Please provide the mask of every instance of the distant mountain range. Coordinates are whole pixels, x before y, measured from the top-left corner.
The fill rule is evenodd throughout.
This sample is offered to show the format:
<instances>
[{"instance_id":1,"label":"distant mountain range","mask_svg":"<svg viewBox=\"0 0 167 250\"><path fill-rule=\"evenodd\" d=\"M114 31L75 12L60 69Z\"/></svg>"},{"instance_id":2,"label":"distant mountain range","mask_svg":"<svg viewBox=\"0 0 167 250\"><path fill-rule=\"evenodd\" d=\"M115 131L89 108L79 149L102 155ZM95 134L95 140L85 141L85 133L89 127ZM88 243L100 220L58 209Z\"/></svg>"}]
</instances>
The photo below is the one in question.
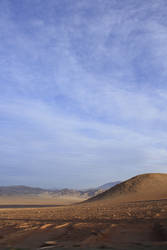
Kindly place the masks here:
<instances>
[{"instance_id":1,"label":"distant mountain range","mask_svg":"<svg viewBox=\"0 0 167 250\"><path fill-rule=\"evenodd\" d=\"M145 174L136 176L130 179L123 182L113 182L107 183L96 188L89 189L85 190L63 189L57 190L59 189L53 190L49 189L37 188L25 186L0 186L0 203L6 202L7 203L11 201L15 202L19 200L21 203L24 199L24 202L32 201L34 204L40 202L50 203L57 202L59 205L59 201L61 200L60 204L68 203L81 202L85 200L85 202L116 202L131 201L150 200L167 199L167 174L153 173L149 174Z\"/></svg>"},{"instance_id":2,"label":"distant mountain range","mask_svg":"<svg viewBox=\"0 0 167 250\"><path fill-rule=\"evenodd\" d=\"M0 196L10 196L8 197L15 196L27 196L25 195L34 196L38 196L43 194L47 194L54 197L54 198L59 197L71 196L72 197L80 197L84 199L86 199L94 196L114 186L121 182L112 182L103 185L96 188L89 189L85 190L77 190L65 188L66 189L54 189L56 190L48 189L38 188L20 185L14 186L0 186Z\"/></svg>"},{"instance_id":3,"label":"distant mountain range","mask_svg":"<svg viewBox=\"0 0 167 250\"><path fill-rule=\"evenodd\" d=\"M4 196L5 195L9 196L16 195L28 195L30 194L35 195L40 194L44 192L46 192L46 190L41 188L37 188L20 185L16 185L18 186L1 186L0 189L0 196Z\"/></svg>"}]
</instances>

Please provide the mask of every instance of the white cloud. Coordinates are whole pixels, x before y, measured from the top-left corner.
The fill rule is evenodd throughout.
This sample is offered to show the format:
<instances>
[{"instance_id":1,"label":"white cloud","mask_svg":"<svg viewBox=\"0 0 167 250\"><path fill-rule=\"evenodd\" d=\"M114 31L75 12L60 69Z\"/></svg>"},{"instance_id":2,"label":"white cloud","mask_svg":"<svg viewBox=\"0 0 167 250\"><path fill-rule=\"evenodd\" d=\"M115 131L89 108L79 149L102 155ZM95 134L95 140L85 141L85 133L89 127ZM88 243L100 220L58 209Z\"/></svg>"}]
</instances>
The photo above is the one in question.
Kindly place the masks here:
<instances>
[{"instance_id":1,"label":"white cloud","mask_svg":"<svg viewBox=\"0 0 167 250\"><path fill-rule=\"evenodd\" d=\"M0 154L3 166L21 171L20 176L24 176L24 171L30 173L41 171L41 184L48 169L55 174L59 173L61 183L67 174L80 175L79 182L83 185L87 179L102 183L106 181L106 173L116 178L121 172L120 179L141 171L155 171L155 167L158 166L157 171L165 171L166 155L166 127L167 119L166 78L166 29L163 18L156 10L162 11L163 1L135 2L127 0L125 4L120 1L79 1L75 5L63 6L63 0L60 4L51 1L46 8L46 15L31 16L21 21L13 17L14 5L6 4L5 14L1 17L0 22L2 42L0 46L1 53L0 60L0 123L1 130L0 138L3 145L0 149ZM67 184L72 185L74 180L66 177ZM64 14L56 11L56 7L63 8Z\"/></svg>"},{"instance_id":2,"label":"white cloud","mask_svg":"<svg viewBox=\"0 0 167 250\"><path fill-rule=\"evenodd\" d=\"M132 173L136 174L140 168L147 172L148 168L154 170L157 163L159 172L162 168L165 172L164 164L166 160L165 148L160 149L157 144L164 142L166 147L166 135L158 133L155 135L153 131L146 135L121 126L106 124L102 122L88 121L84 121L77 118L68 116L48 105L44 103L31 100L17 100L17 102L4 105L0 104L0 114L4 112L9 120L10 127L1 126L1 141L5 142L5 146L1 149L1 164L6 164L11 167L22 173L26 170L30 173L36 173L40 170L41 178L50 171L54 174L63 176L63 171L71 172L82 173L81 182L87 177L87 170L91 172L91 176L97 169L96 176L99 182L102 172L107 172L114 178L121 170L123 175L119 174L119 179L129 175L124 173L126 168ZM73 186L69 179L67 184ZM11 161L5 161L5 155L9 160ZM105 182L105 175L103 177ZM17 126L14 126L16 122Z\"/></svg>"}]
</instances>

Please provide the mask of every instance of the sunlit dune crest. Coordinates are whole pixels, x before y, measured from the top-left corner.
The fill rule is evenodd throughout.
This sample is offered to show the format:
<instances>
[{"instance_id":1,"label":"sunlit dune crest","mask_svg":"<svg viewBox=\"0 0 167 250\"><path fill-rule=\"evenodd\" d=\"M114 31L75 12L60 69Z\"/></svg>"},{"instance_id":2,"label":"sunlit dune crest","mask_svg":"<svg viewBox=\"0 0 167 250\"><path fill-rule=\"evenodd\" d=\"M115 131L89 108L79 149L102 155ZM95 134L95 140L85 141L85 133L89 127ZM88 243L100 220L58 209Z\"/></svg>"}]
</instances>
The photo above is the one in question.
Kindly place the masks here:
<instances>
[{"instance_id":1,"label":"sunlit dune crest","mask_svg":"<svg viewBox=\"0 0 167 250\"><path fill-rule=\"evenodd\" d=\"M112 202L133 201L154 200L167 199L167 174L153 173L149 174L145 174L139 175L125 181L98 195L94 197L89 199L88 201L105 201Z\"/></svg>"}]
</instances>

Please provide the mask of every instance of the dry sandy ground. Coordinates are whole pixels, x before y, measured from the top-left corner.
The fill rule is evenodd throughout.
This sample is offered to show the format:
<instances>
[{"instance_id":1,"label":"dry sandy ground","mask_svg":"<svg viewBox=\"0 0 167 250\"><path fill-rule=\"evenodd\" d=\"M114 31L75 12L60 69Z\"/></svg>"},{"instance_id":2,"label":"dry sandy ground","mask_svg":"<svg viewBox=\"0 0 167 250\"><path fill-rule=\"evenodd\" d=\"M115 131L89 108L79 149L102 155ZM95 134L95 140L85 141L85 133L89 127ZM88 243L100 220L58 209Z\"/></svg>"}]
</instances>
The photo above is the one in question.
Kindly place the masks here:
<instances>
[{"instance_id":1,"label":"dry sandy ground","mask_svg":"<svg viewBox=\"0 0 167 250\"><path fill-rule=\"evenodd\" d=\"M80 197L70 196L55 197L47 195L44 196L44 195L39 196L35 195L25 195L21 196L0 196L0 206L3 205L15 205L19 204L26 205L35 205L33 204L42 205L67 205L72 204L83 201L84 199Z\"/></svg>"},{"instance_id":2,"label":"dry sandy ground","mask_svg":"<svg viewBox=\"0 0 167 250\"><path fill-rule=\"evenodd\" d=\"M51 249L105 249L139 250L148 249L157 250L162 249L167 250L167 174L146 174L134 177L83 203L72 205L68 205L53 207L41 207L44 205L50 204L54 205L59 203L51 203L46 201L45 204L35 200L36 205L38 202L38 207L14 207L14 203L10 203L11 207L0 208L0 245L1 249L8 249L12 250L19 249L30 249L34 250Z\"/></svg>"},{"instance_id":3,"label":"dry sandy ground","mask_svg":"<svg viewBox=\"0 0 167 250\"><path fill-rule=\"evenodd\" d=\"M40 249L76 249L80 248L85 249L120 249L124 250L129 249L134 250L141 249L167 249L167 200L162 200L146 201L112 204L114 203L104 202L102 203L98 202L83 204L66 206L33 208L17 208L0 209L0 249L31 249L35 250Z\"/></svg>"}]
</instances>

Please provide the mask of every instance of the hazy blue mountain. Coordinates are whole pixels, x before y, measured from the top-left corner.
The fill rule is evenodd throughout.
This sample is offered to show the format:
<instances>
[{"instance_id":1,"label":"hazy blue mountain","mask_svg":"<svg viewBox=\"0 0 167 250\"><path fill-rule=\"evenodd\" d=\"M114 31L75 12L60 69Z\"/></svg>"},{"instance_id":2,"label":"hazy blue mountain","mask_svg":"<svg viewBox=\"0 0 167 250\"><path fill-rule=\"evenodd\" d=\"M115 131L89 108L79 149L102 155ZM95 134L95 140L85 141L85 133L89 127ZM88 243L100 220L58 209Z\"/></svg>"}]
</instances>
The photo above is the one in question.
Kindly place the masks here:
<instances>
[{"instance_id":1,"label":"hazy blue mountain","mask_svg":"<svg viewBox=\"0 0 167 250\"><path fill-rule=\"evenodd\" d=\"M0 195L26 195L30 194L34 195L39 194L45 192L45 189L39 188L30 187L21 185L16 185L18 186L1 186L0 189Z\"/></svg>"},{"instance_id":2,"label":"hazy blue mountain","mask_svg":"<svg viewBox=\"0 0 167 250\"><path fill-rule=\"evenodd\" d=\"M68 189L69 188L61 189L46 189L35 187L31 187L22 185L10 186L0 186L0 196L16 196L35 195L39 195L43 193L48 193L49 195L56 196L79 196L84 198L85 197L92 197L114 186L121 182L111 182L95 188L82 190Z\"/></svg>"},{"instance_id":3,"label":"hazy blue mountain","mask_svg":"<svg viewBox=\"0 0 167 250\"><path fill-rule=\"evenodd\" d=\"M100 186L96 189L99 189L106 190L120 183L120 181L116 181L114 182L110 182Z\"/></svg>"}]
</instances>

